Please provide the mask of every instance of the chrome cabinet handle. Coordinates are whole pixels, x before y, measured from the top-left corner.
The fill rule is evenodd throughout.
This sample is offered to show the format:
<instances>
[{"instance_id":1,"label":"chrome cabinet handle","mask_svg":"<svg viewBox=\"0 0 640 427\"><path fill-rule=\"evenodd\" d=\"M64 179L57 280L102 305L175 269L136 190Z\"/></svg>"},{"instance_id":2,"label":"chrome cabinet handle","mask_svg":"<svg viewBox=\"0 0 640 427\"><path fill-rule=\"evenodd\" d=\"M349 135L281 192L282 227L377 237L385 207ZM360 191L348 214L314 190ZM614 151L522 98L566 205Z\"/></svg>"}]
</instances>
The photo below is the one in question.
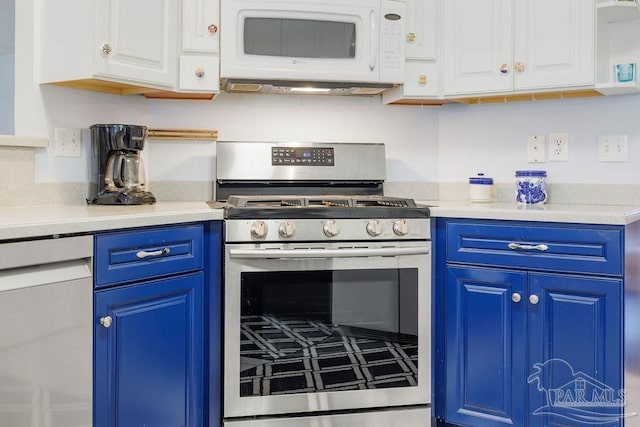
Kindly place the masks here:
<instances>
[{"instance_id":1,"label":"chrome cabinet handle","mask_svg":"<svg viewBox=\"0 0 640 427\"><path fill-rule=\"evenodd\" d=\"M519 303L521 300L521 295L518 293L513 293L512 296L512 301L515 303Z\"/></svg>"},{"instance_id":2,"label":"chrome cabinet handle","mask_svg":"<svg viewBox=\"0 0 640 427\"><path fill-rule=\"evenodd\" d=\"M201 78L205 76L205 69L201 67L199 67L195 69L195 76L199 78Z\"/></svg>"},{"instance_id":3,"label":"chrome cabinet handle","mask_svg":"<svg viewBox=\"0 0 640 427\"><path fill-rule=\"evenodd\" d=\"M531 296L530 294L529 300L532 305L537 305L539 302L539 297L537 295L533 294Z\"/></svg>"},{"instance_id":4,"label":"chrome cabinet handle","mask_svg":"<svg viewBox=\"0 0 640 427\"><path fill-rule=\"evenodd\" d=\"M548 250L548 246L544 244L530 245L515 243L514 244L513 242L508 244L509 249L516 250L531 250L546 251Z\"/></svg>"},{"instance_id":5,"label":"chrome cabinet handle","mask_svg":"<svg viewBox=\"0 0 640 427\"><path fill-rule=\"evenodd\" d=\"M105 44L103 44L101 51L102 49L103 54L108 55L111 53L112 49L110 45L106 43Z\"/></svg>"},{"instance_id":6,"label":"chrome cabinet handle","mask_svg":"<svg viewBox=\"0 0 640 427\"><path fill-rule=\"evenodd\" d=\"M207 29L210 34L214 34L217 33L218 29L218 27L216 25L212 24L210 25L209 25Z\"/></svg>"},{"instance_id":7,"label":"chrome cabinet handle","mask_svg":"<svg viewBox=\"0 0 640 427\"><path fill-rule=\"evenodd\" d=\"M107 316L100 318L99 323L105 328L109 328L111 325L113 320L111 316Z\"/></svg>"},{"instance_id":8,"label":"chrome cabinet handle","mask_svg":"<svg viewBox=\"0 0 640 427\"><path fill-rule=\"evenodd\" d=\"M170 253L170 249L169 248L165 248L160 250L150 252L144 251L140 251L136 253L136 256L140 259L142 259L153 256L162 256Z\"/></svg>"},{"instance_id":9,"label":"chrome cabinet handle","mask_svg":"<svg viewBox=\"0 0 640 427\"><path fill-rule=\"evenodd\" d=\"M416 38L416 34L412 32L411 32L407 34L406 38L407 42L414 42Z\"/></svg>"}]
</instances>

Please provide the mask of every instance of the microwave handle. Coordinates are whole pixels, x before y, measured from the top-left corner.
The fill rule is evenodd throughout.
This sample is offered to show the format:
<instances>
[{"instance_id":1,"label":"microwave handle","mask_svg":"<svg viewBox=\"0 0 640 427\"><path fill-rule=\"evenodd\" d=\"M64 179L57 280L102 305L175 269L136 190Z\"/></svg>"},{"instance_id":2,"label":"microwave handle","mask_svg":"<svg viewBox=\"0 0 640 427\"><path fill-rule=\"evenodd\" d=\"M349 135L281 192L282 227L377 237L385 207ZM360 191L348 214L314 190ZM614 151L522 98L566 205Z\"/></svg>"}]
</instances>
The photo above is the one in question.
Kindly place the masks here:
<instances>
[{"instance_id":1,"label":"microwave handle","mask_svg":"<svg viewBox=\"0 0 640 427\"><path fill-rule=\"evenodd\" d=\"M230 249L229 254L230 258L240 258L263 259L271 258L288 259L319 258L350 258L357 257L390 256L423 255L429 254L430 250L428 246L418 246L414 247L364 248L322 249Z\"/></svg>"},{"instance_id":2,"label":"microwave handle","mask_svg":"<svg viewBox=\"0 0 640 427\"><path fill-rule=\"evenodd\" d=\"M380 43L377 17L375 11L371 9L370 14L370 38L369 67L370 71L374 71L377 65L379 52L379 43Z\"/></svg>"}]
</instances>

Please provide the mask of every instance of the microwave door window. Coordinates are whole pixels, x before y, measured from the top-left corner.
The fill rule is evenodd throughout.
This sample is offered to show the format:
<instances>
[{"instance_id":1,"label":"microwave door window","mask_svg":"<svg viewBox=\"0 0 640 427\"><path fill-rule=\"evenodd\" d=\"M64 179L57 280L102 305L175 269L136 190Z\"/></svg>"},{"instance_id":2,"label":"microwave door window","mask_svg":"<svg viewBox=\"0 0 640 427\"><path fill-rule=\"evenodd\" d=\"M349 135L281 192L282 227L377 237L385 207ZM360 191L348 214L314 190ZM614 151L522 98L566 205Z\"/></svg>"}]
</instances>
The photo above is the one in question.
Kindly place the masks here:
<instances>
[{"instance_id":1,"label":"microwave door window","mask_svg":"<svg viewBox=\"0 0 640 427\"><path fill-rule=\"evenodd\" d=\"M310 20L283 18L267 18L247 17L244 21L244 53L250 55L256 55L293 58L342 59L354 59L356 52L356 23L349 22Z\"/></svg>"},{"instance_id":2,"label":"microwave door window","mask_svg":"<svg viewBox=\"0 0 640 427\"><path fill-rule=\"evenodd\" d=\"M394 269L319 271L249 272L242 274L241 284L240 397L418 386L418 274L416 269Z\"/></svg>"}]
</instances>

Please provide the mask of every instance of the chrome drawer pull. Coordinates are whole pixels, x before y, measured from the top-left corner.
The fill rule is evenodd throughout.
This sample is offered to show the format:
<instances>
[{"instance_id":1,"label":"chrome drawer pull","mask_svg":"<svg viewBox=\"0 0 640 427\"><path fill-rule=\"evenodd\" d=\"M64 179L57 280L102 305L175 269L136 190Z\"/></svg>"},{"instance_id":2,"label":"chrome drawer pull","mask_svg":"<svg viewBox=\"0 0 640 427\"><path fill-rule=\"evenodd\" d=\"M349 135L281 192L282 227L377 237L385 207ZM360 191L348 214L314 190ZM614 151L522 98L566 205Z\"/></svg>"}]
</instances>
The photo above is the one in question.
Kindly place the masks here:
<instances>
[{"instance_id":1,"label":"chrome drawer pull","mask_svg":"<svg viewBox=\"0 0 640 427\"><path fill-rule=\"evenodd\" d=\"M531 250L546 251L548 250L548 246L544 244L532 245L521 244L515 243L509 243L508 245L509 249L516 250Z\"/></svg>"},{"instance_id":2,"label":"chrome drawer pull","mask_svg":"<svg viewBox=\"0 0 640 427\"><path fill-rule=\"evenodd\" d=\"M140 259L142 259L153 256L160 256L165 255L170 253L170 249L168 248L163 248L165 249L150 252L144 251L140 251L136 253L136 256Z\"/></svg>"}]
</instances>

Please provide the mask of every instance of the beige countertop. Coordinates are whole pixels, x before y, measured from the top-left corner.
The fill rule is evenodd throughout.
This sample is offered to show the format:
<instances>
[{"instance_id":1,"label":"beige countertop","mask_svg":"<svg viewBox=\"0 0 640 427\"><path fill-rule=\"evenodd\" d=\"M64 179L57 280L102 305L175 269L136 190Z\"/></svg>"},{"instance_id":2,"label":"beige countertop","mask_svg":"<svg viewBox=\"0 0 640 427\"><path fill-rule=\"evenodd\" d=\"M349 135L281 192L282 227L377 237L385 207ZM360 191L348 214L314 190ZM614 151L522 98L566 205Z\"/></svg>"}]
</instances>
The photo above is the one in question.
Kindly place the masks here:
<instances>
[{"instance_id":1,"label":"beige countertop","mask_svg":"<svg viewBox=\"0 0 640 427\"><path fill-rule=\"evenodd\" d=\"M211 209L206 202L159 202L153 205L131 206L83 206L58 205L15 207L0 207L0 240L20 239L61 234L86 233L116 229L223 219L222 209ZM640 220L640 206L553 204L530 206L511 203L473 203L457 201L427 201L417 202L430 206L432 217L444 217L576 223L597 224L626 225Z\"/></svg>"},{"instance_id":2,"label":"beige countertop","mask_svg":"<svg viewBox=\"0 0 640 427\"><path fill-rule=\"evenodd\" d=\"M640 206L606 205L562 204L522 205L514 203L475 203L460 201L440 201L418 201L418 203L430 206L431 217L442 217L531 221L575 223L621 225L627 225L640 220Z\"/></svg>"},{"instance_id":3,"label":"beige countertop","mask_svg":"<svg viewBox=\"0 0 640 427\"><path fill-rule=\"evenodd\" d=\"M54 205L19 207L0 207L0 240L17 239L64 234L93 232L107 230L147 226L213 220L220 220L224 217L221 209L212 209L204 202L159 202L152 205L130 206L102 206L92 205L86 206Z\"/></svg>"}]
</instances>

